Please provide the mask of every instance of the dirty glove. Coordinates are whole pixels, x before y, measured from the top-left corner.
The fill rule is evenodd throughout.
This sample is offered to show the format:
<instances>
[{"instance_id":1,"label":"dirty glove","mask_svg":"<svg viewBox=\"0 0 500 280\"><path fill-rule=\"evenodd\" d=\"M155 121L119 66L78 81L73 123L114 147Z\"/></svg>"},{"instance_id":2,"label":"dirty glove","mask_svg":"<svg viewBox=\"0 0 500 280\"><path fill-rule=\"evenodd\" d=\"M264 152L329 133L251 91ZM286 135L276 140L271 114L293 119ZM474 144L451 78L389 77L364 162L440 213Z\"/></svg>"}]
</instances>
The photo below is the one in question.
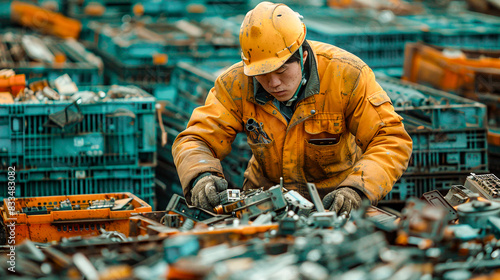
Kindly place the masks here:
<instances>
[{"instance_id":1,"label":"dirty glove","mask_svg":"<svg viewBox=\"0 0 500 280\"><path fill-rule=\"evenodd\" d=\"M329 193L324 197L322 201L325 208L331 211L335 211L338 215L344 212L350 213L352 209L356 209L360 207L362 199L360 195L353 188L347 187L343 187L333 191Z\"/></svg>"},{"instance_id":2,"label":"dirty glove","mask_svg":"<svg viewBox=\"0 0 500 280\"><path fill-rule=\"evenodd\" d=\"M223 191L227 189L228 185L227 181L223 178L213 175L201 175L199 179L195 183L191 191L191 200L193 205L200 208L213 212L214 207L220 204L220 199L218 193Z\"/></svg>"}]
</instances>

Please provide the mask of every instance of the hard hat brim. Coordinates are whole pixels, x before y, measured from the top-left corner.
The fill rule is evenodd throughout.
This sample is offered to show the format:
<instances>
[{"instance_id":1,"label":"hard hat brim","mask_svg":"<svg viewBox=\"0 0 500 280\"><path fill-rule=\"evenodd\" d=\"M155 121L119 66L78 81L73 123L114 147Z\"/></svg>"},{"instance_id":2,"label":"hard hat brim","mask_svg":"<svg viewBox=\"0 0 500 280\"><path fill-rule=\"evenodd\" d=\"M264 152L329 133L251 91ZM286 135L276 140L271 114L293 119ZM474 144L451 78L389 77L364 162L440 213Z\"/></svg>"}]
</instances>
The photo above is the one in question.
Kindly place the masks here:
<instances>
[{"instance_id":1,"label":"hard hat brim","mask_svg":"<svg viewBox=\"0 0 500 280\"><path fill-rule=\"evenodd\" d=\"M290 58L292 54L290 54L279 58L278 57L254 62L249 65L244 64L244 74L247 76L254 76L266 74L274 71L278 69Z\"/></svg>"}]
</instances>

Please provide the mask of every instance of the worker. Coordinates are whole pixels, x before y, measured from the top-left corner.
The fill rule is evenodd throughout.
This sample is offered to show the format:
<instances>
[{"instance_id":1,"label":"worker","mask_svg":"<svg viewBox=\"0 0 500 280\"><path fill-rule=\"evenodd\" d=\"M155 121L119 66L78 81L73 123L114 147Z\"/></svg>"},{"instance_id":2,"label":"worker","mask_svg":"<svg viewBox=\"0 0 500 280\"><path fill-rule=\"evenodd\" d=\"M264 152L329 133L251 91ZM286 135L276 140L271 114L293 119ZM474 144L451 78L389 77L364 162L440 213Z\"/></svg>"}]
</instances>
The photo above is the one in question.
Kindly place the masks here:
<instances>
[{"instance_id":1,"label":"worker","mask_svg":"<svg viewBox=\"0 0 500 280\"><path fill-rule=\"evenodd\" d=\"M195 109L185 130L180 133L173 144L173 156L187 203L209 210L221 203L218 194L228 187L220 161L231 152L231 144L238 132L245 132L253 155L244 174L243 189L269 188L279 183L282 176L286 189L296 191L309 199L306 183L314 182L326 208L337 213L348 212L360 206L362 199L368 199L374 205L388 193L407 167L412 149L412 140L403 127L402 118L395 112L389 97L377 82L371 69L356 56L340 48L324 43L306 40L306 28L299 15L284 4L262 2L246 14L240 29L241 61L230 67L217 78L205 101L205 105Z\"/></svg>"}]
</instances>

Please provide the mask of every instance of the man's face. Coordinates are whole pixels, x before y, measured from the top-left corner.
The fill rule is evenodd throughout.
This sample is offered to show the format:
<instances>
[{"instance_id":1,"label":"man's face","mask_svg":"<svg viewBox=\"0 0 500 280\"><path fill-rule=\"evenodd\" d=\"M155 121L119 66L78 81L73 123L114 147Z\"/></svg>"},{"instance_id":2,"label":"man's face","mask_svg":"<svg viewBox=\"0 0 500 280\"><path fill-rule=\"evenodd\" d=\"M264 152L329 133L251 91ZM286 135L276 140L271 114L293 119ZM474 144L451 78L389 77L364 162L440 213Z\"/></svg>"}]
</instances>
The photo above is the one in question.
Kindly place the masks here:
<instances>
[{"instance_id":1,"label":"man's face","mask_svg":"<svg viewBox=\"0 0 500 280\"><path fill-rule=\"evenodd\" d=\"M301 68L299 62L294 62L290 63L286 63L275 71L266 74L260 75L255 76L255 79L263 86L265 90L278 100L278 101L285 102L291 99L295 93L300 83L302 78ZM304 54L304 62L307 55L307 50Z\"/></svg>"}]
</instances>

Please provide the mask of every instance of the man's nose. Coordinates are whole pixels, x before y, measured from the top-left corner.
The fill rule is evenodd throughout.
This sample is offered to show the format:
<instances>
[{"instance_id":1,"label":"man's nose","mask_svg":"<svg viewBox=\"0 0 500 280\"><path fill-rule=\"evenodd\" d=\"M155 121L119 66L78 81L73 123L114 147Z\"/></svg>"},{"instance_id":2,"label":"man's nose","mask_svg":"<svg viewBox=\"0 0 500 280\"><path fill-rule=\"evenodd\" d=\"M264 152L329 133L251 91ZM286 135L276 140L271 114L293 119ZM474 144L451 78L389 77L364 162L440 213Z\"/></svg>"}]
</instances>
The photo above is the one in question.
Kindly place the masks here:
<instances>
[{"instance_id":1,"label":"man's nose","mask_svg":"<svg viewBox=\"0 0 500 280\"><path fill-rule=\"evenodd\" d=\"M268 82L268 86L272 88L275 88L281 85L281 81L277 75L273 73L269 73Z\"/></svg>"}]
</instances>

